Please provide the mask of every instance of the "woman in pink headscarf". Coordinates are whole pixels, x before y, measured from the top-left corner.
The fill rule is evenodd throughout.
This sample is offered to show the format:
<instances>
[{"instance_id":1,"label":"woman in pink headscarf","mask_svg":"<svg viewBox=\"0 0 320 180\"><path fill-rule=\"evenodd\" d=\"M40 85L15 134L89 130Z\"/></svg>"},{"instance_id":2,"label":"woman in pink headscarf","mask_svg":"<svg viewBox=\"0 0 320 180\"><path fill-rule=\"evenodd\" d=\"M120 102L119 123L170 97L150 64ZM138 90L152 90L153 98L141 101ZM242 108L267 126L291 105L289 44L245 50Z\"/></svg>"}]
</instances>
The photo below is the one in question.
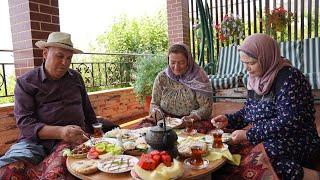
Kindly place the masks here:
<instances>
[{"instance_id":1,"label":"woman in pink headscarf","mask_svg":"<svg viewBox=\"0 0 320 180\"><path fill-rule=\"evenodd\" d=\"M264 34L255 34L246 38L243 43L239 48L241 61L244 65L249 74L248 89L248 97L243 108L234 114L220 115L211 120L212 124L225 128L237 129L232 134L232 142L235 144L248 144L262 147L270 161L272 166L279 178L284 179L299 179L311 177L318 177L318 173L308 168L311 165L312 155L316 154L319 149L320 141L315 124L315 112L313 98L309 82L299 70L291 66L290 62L280 56L280 50L276 41L269 36ZM247 126L246 130L242 129Z\"/></svg>"}]
</instances>

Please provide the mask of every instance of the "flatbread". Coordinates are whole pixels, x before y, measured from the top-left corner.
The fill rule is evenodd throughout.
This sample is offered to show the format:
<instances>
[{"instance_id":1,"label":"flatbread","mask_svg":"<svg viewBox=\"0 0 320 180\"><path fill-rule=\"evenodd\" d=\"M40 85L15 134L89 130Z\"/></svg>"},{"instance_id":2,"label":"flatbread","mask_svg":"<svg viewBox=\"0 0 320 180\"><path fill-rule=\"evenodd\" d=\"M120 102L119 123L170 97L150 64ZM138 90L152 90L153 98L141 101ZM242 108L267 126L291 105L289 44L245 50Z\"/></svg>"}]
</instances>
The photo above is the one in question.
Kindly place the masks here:
<instances>
[{"instance_id":1,"label":"flatbread","mask_svg":"<svg viewBox=\"0 0 320 180\"><path fill-rule=\"evenodd\" d=\"M179 143L177 147L178 149L179 154L185 157L190 157L191 155L191 148L189 147L196 145L202 147L202 149L205 153L202 155L206 155L207 153L207 144L204 142L192 139L193 138L187 138L185 139L180 142Z\"/></svg>"},{"instance_id":2,"label":"flatbread","mask_svg":"<svg viewBox=\"0 0 320 180\"><path fill-rule=\"evenodd\" d=\"M94 160L89 160L85 159L87 160L83 160L75 162L71 164L71 168L78 173L88 175L88 174L92 174L98 171L97 164L98 163Z\"/></svg>"}]
</instances>

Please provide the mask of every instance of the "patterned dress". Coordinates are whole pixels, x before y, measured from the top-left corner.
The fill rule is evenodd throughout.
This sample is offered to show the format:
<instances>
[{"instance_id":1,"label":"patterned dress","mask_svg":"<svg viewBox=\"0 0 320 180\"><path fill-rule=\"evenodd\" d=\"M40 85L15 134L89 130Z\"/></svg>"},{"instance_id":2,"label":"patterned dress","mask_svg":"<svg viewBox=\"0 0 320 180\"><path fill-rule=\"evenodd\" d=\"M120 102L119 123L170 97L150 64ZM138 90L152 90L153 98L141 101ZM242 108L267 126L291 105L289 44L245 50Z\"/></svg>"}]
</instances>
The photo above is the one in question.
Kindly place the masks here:
<instances>
[{"instance_id":1,"label":"patterned dress","mask_svg":"<svg viewBox=\"0 0 320 180\"><path fill-rule=\"evenodd\" d=\"M212 125L210 121L212 110L212 97L205 96L193 90L178 82L174 81L167 76L166 75L164 70L157 75L153 88L152 99L151 103L150 112L155 108L159 108L164 111L165 114L169 116L180 117L186 116L192 114L196 115L201 121L197 123L199 127L200 132L206 132L212 129Z\"/></svg>"},{"instance_id":2,"label":"patterned dress","mask_svg":"<svg viewBox=\"0 0 320 180\"><path fill-rule=\"evenodd\" d=\"M312 158L313 153L319 148L320 143L315 124L315 112L313 98L310 85L300 71L292 67L283 67L279 72L270 93L261 97L253 91L248 91L248 98L243 108L234 114L227 115L229 123L229 128L240 129L248 125L252 126L247 132L247 137L250 143L254 145L262 143L275 171L281 179L303 179L303 171L302 167L309 163Z\"/></svg>"}]
</instances>

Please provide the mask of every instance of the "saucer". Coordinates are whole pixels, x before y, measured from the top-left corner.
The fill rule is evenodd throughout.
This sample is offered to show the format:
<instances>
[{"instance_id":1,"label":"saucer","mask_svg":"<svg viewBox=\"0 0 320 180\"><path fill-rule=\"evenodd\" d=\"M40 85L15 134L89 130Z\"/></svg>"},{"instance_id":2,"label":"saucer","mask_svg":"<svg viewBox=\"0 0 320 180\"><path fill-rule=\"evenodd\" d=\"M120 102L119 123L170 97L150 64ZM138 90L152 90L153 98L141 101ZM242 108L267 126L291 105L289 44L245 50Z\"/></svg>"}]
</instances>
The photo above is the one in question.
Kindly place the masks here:
<instances>
[{"instance_id":1,"label":"saucer","mask_svg":"<svg viewBox=\"0 0 320 180\"><path fill-rule=\"evenodd\" d=\"M210 146L212 150L219 151L223 150L228 149L228 145L225 143L223 143L223 147L219 148L214 148L213 149L212 144Z\"/></svg>"},{"instance_id":2,"label":"saucer","mask_svg":"<svg viewBox=\"0 0 320 180\"><path fill-rule=\"evenodd\" d=\"M191 164L192 158L188 158L184 160L184 164L188 167L190 167L192 169L199 169L197 170L207 168L209 164L209 160L208 160L204 158L202 158L203 160L203 164L199 166L194 166L196 165Z\"/></svg>"}]
</instances>

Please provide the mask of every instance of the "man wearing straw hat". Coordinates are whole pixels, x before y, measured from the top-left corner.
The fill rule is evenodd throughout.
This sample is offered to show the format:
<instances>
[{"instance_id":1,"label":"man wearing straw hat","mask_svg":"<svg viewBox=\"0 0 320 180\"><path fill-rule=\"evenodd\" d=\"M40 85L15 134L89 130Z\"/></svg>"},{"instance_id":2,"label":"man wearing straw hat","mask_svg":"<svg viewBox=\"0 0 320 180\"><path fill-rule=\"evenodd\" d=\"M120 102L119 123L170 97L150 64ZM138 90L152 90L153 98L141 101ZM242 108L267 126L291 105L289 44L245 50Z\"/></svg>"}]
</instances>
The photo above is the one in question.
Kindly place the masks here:
<instances>
[{"instance_id":1,"label":"man wearing straw hat","mask_svg":"<svg viewBox=\"0 0 320 180\"><path fill-rule=\"evenodd\" d=\"M78 72L69 68L73 54L83 52L73 47L70 34L61 32L52 32L49 36L47 41L39 41L34 44L43 50L44 62L41 67L36 68L21 76L17 80L14 95L15 99L14 112L17 125L20 131L19 141L10 148L5 155L0 158L0 180L1 178L1 170L4 171L6 165L14 163L29 163L38 164L47 156L55 150L59 144L66 144L79 143L87 140L85 133L93 133L92 124L97 122L96 116L86 92L83 80ZM109 122L109 129L115 126Z\"/></svg>"}]
</instances>

